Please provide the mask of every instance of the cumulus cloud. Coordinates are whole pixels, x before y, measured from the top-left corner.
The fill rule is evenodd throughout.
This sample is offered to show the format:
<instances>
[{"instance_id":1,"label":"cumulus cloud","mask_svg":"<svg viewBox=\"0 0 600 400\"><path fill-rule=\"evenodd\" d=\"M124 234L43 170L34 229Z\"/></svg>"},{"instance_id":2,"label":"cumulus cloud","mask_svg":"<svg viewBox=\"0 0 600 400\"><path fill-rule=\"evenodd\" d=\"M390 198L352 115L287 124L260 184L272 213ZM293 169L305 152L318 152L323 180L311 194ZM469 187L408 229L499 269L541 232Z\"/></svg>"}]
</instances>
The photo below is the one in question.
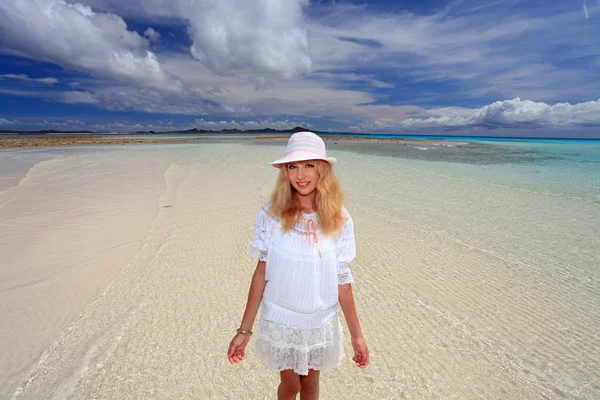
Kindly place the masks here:
<instances>
[{"instance_id":1,"label":"cumulus cloud","mask_svg":"<svg viewBox=\"0 0 600 400\"><path fill-rule=\"evenodd\" d=\"M3 0L0 4L0 24L4 33L0 36L0 49L19 55L41 60L54 62L60 65L86 71L96 75L168 89L177 89L179 83L163 72L155 54L148 50L148 41L135 32L127 30L127 26L122 18L114 14L94 12L90 7L77 3L68 3L63 0Z\"/></svg>"},{"instance_id":2,"label":"cumulus cloud","mask_svg":"<svg viewBox=\"0 0 600 400\"><path fill-rule=\"evenodd\" d=\"M36 83L40 83L49 85L53 85L58 83L58 79L53 77L39 78L32 78L25 74L1 74L0 78L8 79L12 79Z\"/></svg>"},{"instance_id":3,"label":"cumulus cloud","mask_svg":"<svg viewBox=\"0 0 600 400\"><path fill-rule=\"evenodd\" d=\"M580 103L572 105L568 103L560 103L553 105L516 98L512 100L498 101L478 109L452 108L445 108L423 111L425 116L418 118L409 118L402 121L396 121L391 125L405 129L441 128L474 127L500 128L504 127L531 128L549 127L547 128L586 126L600 126L600 100Z\"/></svg>"},{"instance_id":4,"label":"cumulus cloud","mask_svg":"<svg viewBox=\"0 0 600 400\"><path fill-rule=\"evenodd\" d=\"M287 78L311 71L311 60L309 55L307 33L302 24L302 6L308 4L307 0L230 0L228 1L203 1L191 2L177 1L189 22L189 32L194 42L191 48L192 55L217 74L232 75L259 75L267 77L271 74Z\"/></svg>"},{"instance_id":5,"label":"cumulus cloud","mask_svg":"<svg viewBox=\"0 0 600 400\"><path fill-rule=\"evenodd\" d=\"M152 27L148 27L144 33L144 36L149 39L147 40L153 41L157 41L159 40L161 36L159 32L155 31Z\"/></svg>"},{"instance_id":6,"label":"cumulus cloud","mask_svg":"<svg viewBox=\"0 0 600 400\"><path fill-rule=\"evenodd\" d=\"M338 87L361 84L361 90L390 89L389 78L402 77L402 83L417 84L434 81L439 88L429 90L427 95L416 94L417 100L429 99L438 104L447 91L449 82L453 93L485 101L523 97L538 101L581 101L596 95L600 87L592 69L552 65L557 46L561 47L560 60L580 60L586 57L597 58L597 52L580 41L580 10L573 8L571 12L564 12L566 7L548 7L542 14L537 7L518 8L518 13L495 2L451 1L448 7L421 14L403 11L381 12L375 7L360 6L347 2L311 2L310 13L302 14L309 0L79 0L84 3L137 19L179 21L187 25L192 41L193 55L203 62L213 73L223 76L259 76L258 84L273 77L294 76L310 71L331 74L320 76ZM375 72L373 82L353 80L352 75L364 68ZM518 69L531 71L525 79L514 79L512 72ZM386 82L381 82L381 76L386 76Z\"/></svg>"},{"instance_id":7,"label":"cumulus cloud","mask_svg":"<svg viewBox=\"0 0 600 400\"><path fill-rule=\"evenodd\" d=\"M309 0L168 0L82 0L80 2L127 15L152 19L163 18L171 20L175 19L186 23L192 43L190 53L217 75L253 77L258 81L268 81L273 78L291 78L311 71L312 61L309 52L308 34L304 24L303 9L309 5Z\"/></svg>"}]
</instances>

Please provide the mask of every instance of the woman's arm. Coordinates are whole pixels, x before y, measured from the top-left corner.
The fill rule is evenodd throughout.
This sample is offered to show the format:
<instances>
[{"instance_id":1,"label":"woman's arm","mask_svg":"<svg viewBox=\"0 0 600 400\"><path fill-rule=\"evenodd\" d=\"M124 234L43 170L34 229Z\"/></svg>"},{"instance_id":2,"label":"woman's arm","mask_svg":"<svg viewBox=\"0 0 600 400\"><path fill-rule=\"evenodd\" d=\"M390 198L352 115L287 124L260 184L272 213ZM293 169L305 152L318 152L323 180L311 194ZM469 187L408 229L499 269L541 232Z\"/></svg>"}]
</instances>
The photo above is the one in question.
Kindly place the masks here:
<instances>
[{"instance_id":1,"label":"woman's arm","mask_svg":"<svg viewBox=\"0 0 600 400\"><path fill-rule=\"evenodd\" d=\"M265 276L266 262L262 261L259 261L253 275L250 287L245 311L240 327L243 330L251 330L254 324L255 319L258 312L266 284Z\"/></svg>"},{"instance_id":2,"label":"woman's arm","mask_svg":"<svg viewBox=\"0 0 600 400\"><path fill-rule=\"evenodd\" d=\"M259 261L253 275L249 291L247 303L240 327L243 330L252 330L256 316L258 312L266 284L265 275L266 262ZM237 363L245 358L245 348L250 339L250 335L237 333L230 343L228 351L228 358L230 363Z\"/></svg>"},{"instance_id":3,"label":"woman's arm","mask_svg":"<svg viewBox=\"0 0 600 400\"><path fill-rule=\"evenodd\" d=\"M349 331L351 336L351 340L355 354L353 359L358 367L362 368L366 368L370 361L369 351L365 342L358 318L356 311L351 284L338 285L338 296L339 302L344 314Z\"/></svg>"},{"instance_id":4,"label":"woman's arm","mask_svg":"<svg viewBox=\"0 0 600 400\"><path fill-rule=\"evenodd\" d=\"M360 325L356 311L355 304L353 296L351 284L338 285L338 296L339 302L343 311L347 324L349 330L352 338L358 337L362 337L362 333Z\"/></svg>"}]
</instances>

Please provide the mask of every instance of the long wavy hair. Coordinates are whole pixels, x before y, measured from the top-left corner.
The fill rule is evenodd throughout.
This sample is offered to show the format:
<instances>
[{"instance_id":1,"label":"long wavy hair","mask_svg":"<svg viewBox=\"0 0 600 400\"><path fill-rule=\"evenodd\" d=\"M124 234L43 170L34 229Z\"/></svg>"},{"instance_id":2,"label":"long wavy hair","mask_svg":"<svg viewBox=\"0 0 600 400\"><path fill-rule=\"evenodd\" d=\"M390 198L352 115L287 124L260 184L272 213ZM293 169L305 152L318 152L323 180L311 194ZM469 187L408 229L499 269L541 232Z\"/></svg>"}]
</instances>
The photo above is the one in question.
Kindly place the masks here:
<instances>
[{"instance_id":1,"label":"long wavy hair","mask_svg":"<svg viewBox=\"0 0 600 400\"><path fill-rule=\"evenodd\" d=\"M340 184L333 171L331 166L328 162L321 160L311 160L315 165L316 171L319 177L317 185L315 201L315 207L317 214L319 227L324 234L328 236L334 236L340 231L344 221L344 217L342 213L343 201L343 196ZM302 211L299 201L296 195L297 191L291 184L288 177L288 164L285 164L280 167L280 171L275 188L271 197L270 212L280 217L283 222L283 231L289 231L301 219Z\"/></svg>"}]
</instances>

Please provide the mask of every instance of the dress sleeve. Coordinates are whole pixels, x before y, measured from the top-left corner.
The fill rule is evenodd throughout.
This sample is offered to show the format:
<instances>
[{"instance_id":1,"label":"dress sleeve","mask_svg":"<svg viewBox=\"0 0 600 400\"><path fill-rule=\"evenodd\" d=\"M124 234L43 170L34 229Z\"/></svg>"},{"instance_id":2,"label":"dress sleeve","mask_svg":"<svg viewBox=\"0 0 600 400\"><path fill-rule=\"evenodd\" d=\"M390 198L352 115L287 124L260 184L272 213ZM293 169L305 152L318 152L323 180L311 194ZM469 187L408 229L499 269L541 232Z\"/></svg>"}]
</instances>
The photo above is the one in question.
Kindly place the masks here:
<instances>
[{"instance_id":1,"label":"dress sleeve","mask_svg":"<svg viewBox=\"0 0 600 400\"><path fill-rule=\"evenodd\" d=\"M348 265L356 256L356 249L354 233L354 228L352 218L348 215L337 242L337 260L338 282L339 285L355 283L353 277Z\"/></svg>"},{"instance_id":2,"label":"dress sleeve","mask_svg":"<svg viewBox=\"0 0 600 400\"><path fill-rule=\"evenodd\" d=\"M267 242L267 222L268 217L265 211L262 207L257 213L255 219L255 238L251 245L249 253L252 257L257 258L261 261L267 261L268 249L266 244Z\"/></svg>"}]
</instances>

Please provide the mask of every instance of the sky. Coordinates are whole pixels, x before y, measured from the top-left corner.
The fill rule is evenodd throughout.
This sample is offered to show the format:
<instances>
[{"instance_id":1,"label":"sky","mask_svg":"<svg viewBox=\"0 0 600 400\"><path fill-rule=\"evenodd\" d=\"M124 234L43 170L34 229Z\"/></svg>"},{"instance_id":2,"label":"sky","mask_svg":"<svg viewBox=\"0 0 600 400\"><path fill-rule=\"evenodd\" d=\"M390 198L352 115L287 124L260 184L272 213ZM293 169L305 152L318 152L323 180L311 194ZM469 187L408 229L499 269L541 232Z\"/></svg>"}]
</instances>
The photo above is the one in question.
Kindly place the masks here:
<instances>
[{"instance_id":1,"label":"sky","mask_svg":"<svg viewBox=\"0 0 600 400\"><path fill-rule=\"evenodd\" d=\"M90 130L100 132L165 131L189 129L288 129L301 125L310 130L401 134L600 138L600 0L408 0L218 0L1 0L0 5L0 130Z\"/></svg>"}]
</instances>

